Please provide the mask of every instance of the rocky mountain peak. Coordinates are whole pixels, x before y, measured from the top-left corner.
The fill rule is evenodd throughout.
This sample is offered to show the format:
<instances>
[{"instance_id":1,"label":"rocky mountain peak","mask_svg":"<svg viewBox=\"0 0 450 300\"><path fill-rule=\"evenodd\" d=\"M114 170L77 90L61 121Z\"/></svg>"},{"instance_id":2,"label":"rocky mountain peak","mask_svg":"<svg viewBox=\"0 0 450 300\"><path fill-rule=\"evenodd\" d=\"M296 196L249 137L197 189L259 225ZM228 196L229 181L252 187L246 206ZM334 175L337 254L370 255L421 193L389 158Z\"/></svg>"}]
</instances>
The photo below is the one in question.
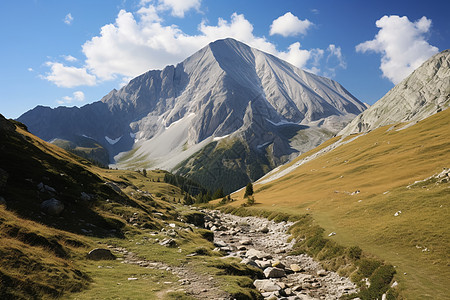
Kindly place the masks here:
<instances>
[{"instance_id":1,"label":"rocky mountain peak","mask_svg":"<svg viewBox=\"0 0 450 300\"><path fill-rule=\"evenodd\" d=\"M450 50L445 50L433 56L425 62L410 75L392 89L382 98L347 125L338 135L348 135L354 133L365 132L387 125L402 122L417 122L426 118L450 106Z\"/></svg>"}]
</instances>

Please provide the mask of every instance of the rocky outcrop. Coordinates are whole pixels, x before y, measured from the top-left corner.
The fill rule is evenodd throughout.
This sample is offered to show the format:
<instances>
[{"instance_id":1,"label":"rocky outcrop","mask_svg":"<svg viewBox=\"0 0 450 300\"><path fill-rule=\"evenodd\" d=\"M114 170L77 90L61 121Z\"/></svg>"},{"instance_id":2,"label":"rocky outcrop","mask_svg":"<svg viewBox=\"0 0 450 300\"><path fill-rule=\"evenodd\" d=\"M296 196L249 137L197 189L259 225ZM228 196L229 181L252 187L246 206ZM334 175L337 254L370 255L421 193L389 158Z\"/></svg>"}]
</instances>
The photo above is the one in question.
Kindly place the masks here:
<instances>
[{"instance_id":1,"label":"rocky outcrop","mask_svg":"<svg viewBox=\"0 0 450 300\"><path fill-rule=\"evenodd\" d=\"M401 122L417 122L430 116L442 110L447 109L450 105L450 50L446 50L433 56L418 68L409 76L391 90L382 98L347 125L343 130L339 132L339 135L346 135L373 130L379 127Z\"/></svg>"}]
</instances>

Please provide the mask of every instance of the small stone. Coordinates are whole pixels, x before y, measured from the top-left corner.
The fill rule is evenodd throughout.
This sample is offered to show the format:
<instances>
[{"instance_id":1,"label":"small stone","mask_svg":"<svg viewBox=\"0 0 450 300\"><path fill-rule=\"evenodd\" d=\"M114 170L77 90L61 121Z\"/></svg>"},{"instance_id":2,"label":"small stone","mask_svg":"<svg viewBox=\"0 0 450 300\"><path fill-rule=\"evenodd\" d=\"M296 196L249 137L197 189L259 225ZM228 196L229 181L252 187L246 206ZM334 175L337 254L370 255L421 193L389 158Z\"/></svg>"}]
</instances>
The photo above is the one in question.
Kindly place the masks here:
<instances>
[{"instance_id":1,"label":"small stone","mask_svg":"<svg viewBox=\"0 0 450 300\"><path fill-rule=\"evenodd\" d=\"M130 281L134 281L139 279L138 278L132 277L127 279Z\"/></svg>"},{"instance_id":2,"label":"small stone","mask_svg":"<svg viewBox=\"0 0 450 300\"><path fill-rule=\"evenodd\" d=\"M268 227L265 227L261 229L260 232L263 233L268 233L269 231Z\"/></svg>"},{"instance_id":3,"label":"small stone","mask_svg":"<svg viewBox=\"0 0 450 300\"><path fill-rule=\"evenodd\" d=\"M272 267L276 268L285 269L285 265L278 260L276 260L272 263Z\"/></svg>"},{"instance_id":4,"label":"small stone","mask_svg":"<svg viewBox=\"0 0 450 300\"><path fill-rule=\"evenodd\" d=\"M303 267L302 269L298 264L292 264L291 263L290 268L293 272L300 272L304 271Z\"/></svg>"},{"instance_id":5,"label":"small stone","mask_svg":"<svg viewBox=\"0 0 450 300\"><path fill-rule=\"evenodd\" d=\"M322 269L322 270L317 271L317 275L323 277L327 275L328 273L328 272Z\"/></svg>"},{"instance_id":6,"label":"small stone","mask_svg":"<svg viewBox=\"0 0 450 300\"><path fill-rule=\"evenodd\" d=\"M253 242L249 239L244 239L238 242L242 245L251 245L252 243Z\"/></svg>"}]
</instances>

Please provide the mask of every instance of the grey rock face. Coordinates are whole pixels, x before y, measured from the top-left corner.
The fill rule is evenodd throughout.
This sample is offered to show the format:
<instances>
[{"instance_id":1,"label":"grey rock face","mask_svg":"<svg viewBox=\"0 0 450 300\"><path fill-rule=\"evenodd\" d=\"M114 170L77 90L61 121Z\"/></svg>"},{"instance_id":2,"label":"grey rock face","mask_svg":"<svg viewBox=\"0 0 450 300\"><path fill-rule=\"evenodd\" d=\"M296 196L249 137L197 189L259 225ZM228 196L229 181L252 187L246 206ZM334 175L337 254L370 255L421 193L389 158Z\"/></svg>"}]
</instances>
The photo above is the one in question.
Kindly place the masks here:
<instances>
[{"instance_id":1,"label":"grey rock face","mask_svg":"<svg viewBox=\"0 0 450 300\"><path fill-rule=\"evenodd\" d=\"M44 201L41 204L41 210L45 213L49 215L56 216L60 215L64 209L64 204L60 201L54 198L51 198L51 199Z\"/></svg>"},{"instance_id":2,"label":"grey rock face","mask_svg":"<svg viewBox=\"0 0 450 300\"><path fill-rule=\"evenodd\" d=\"M419 67L413 73L392 89L382 98L347 125L343 130L339 132L339 135L347 135L362 132L366 132L382 126L402 122L416 122L426 118L450 106L450 50L446 50L433 56Z\"/></svg>"}]
</instances>

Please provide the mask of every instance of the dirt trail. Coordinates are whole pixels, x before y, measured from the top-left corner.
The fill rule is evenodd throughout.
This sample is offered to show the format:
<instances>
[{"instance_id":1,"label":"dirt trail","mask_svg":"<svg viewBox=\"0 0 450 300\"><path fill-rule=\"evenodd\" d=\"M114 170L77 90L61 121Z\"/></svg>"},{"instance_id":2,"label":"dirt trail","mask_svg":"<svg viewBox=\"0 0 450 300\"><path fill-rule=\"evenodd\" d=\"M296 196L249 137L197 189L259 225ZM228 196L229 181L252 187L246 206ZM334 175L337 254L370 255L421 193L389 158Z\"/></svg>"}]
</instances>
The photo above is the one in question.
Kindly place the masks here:
<instances>
[{"instance_id":1,"label":"dirt trail","mask_svg":"<svg viewBox=\"0 0 450 300\"><path fill-rule=\"evenodd\" d=\"M201 300L206 299L210 300L211 299L231 300L232 298L229 294L219 289L214 278L207 274L201 274L192 269L188 264L177 266L171 266L161 262L148 260L144 259L122 247L110 247L113 252L120 253L123 257L123 263L139 265L140 267L164 270L169 271L180 278L178 282L179 287L172 289L161 291L159 295L162 299L165 293L173 291L185 291L186 294Z\"/></svg>"}]
</instances>

